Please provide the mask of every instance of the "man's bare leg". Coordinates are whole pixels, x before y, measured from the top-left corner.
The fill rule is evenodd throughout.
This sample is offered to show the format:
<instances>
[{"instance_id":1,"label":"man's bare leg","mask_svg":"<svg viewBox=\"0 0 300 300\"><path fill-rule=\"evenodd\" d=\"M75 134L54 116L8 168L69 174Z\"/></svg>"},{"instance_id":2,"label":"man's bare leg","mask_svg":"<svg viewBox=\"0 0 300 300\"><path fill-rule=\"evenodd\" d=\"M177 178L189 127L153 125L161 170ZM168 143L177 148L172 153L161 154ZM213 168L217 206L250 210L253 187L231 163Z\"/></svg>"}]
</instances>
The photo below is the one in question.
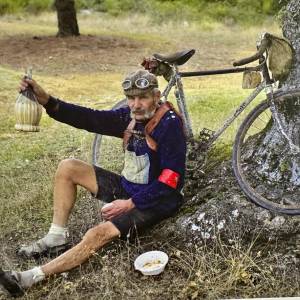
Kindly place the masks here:
<instances>
[{"instance_id":1,"label":"man's bare leg","mask_svg":"<svg viewBox=\"0 0 300 300\"><path fill-rule=\"evenodd\" d=\"M54 190L54 197L53 220L48 233L41 239L27 246L23 246L18 250L19 255L27 257L37 256L45 252L54 253L60 252L66 249L67 245L67 239L68 231L66 225L76 200L77 185L81 185L91 192L95 194L97 193L98 187L93 166L79 160L73 159L67 159L60 162L55 175Z\"/></svg>"},{"instance_id":2,"label":"man's bare leg","mask_svg":"<svg viewBox=\"0 0 300 300\"><path fill-rule=\"evenodd\" d=\"M88 230L84 236L81 242L69 250L48 263L40 267L46 276L53 274L58 274L67 271L76 267L83 263L98 250L111 241L120 236L120 231L116 228L114 224L110 222L105 222L94 227Z\"/></svg>"},{"instance_id":3,"label":"man's bare leg","mask_svg":"<svg viewBox=\"0 0 300 300\"><path fill-rule=\"evenodd\" d=\"M82 161L75 159L67 159L60 162L55 175L54 188L54 206L53 223L60 226L65 226L67 223L70 214L73 208L76 199L77 185L79 185L85 188L91 192L95 194L98 188L95 174L93 166L90 165Z\"/></svg>"},{"instance_id":4,"label":"man's bare leg","mask_svg":"<svg viewBox=\"0 0 300 300\"><path fill-rule=\"evenodd\" d=\"M46 277L53 274L58 274L72 269L82 264L99 249L111 241L120 236L120 231L116 228L114 224L109 221L98 225L87 231L81 242L63 254L59 256L45 265L21 272L3 272L0 268L0 282L6 290L10 292L11 295L21 295L24 293L23 289L28 288L44 279Z\"/></svg>"},{"instance_id":5,"label":"man's bare leg","mask_svg":"<svg viewBox=\"0 0 300 300\"><path fill-rule=\"evenodd\" d=\"M60 273L71 269L82 264L99 249L112 240L120 236L120 231L109 221L94 227L87 232L80 243L74 247L43 266L34 268L23 272L13 272L9 275L12 283L15 280L22 288L27 288L42 280L47 276ZM78 184L85 187L93 193L97 193L97 185L95 173L92 166L80 161L71 159L73 160L65 160L60 164L55 177L54 215L53 219L55 226L60 227L66 225L68 219L75 202L76 194L76 188ZM50 236L52 240L56 234L50 234L51 226L49 233L37 243L48 241ZM23 292L18 288L16 289L20 292Z\"/></svg>"}]
</instances>

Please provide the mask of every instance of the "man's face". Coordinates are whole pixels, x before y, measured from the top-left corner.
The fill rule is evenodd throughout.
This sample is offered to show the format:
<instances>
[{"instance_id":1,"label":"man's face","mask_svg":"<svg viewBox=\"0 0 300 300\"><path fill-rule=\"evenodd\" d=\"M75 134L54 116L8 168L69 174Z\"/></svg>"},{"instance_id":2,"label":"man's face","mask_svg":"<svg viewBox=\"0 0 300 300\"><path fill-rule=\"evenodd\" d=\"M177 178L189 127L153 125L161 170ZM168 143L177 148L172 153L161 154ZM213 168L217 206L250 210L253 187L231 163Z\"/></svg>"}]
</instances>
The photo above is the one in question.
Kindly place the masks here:
<instances>
[{"instance_id":1,"label":"man's face","mask_svg":"<svg viewBox=\"0 0 300 300\"><path fill-rule=\"evenodd\" d=\"M141 121L150 119L154 114L158 104L160 97L160 93L161 92L158 91L154 92L147 92L143 94L135 96L127 96L128 105L131 111L131 118L135 118L137 121Z\"/></svg>"}]
</instances>

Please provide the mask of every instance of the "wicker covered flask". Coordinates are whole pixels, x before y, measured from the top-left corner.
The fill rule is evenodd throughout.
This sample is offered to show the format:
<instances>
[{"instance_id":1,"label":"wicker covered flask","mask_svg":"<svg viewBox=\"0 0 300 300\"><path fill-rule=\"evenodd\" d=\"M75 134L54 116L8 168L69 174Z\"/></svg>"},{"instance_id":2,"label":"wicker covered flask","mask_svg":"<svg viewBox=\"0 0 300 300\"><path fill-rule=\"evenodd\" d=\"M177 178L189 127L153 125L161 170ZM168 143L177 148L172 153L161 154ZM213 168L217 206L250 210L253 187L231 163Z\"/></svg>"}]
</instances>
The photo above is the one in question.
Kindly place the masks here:
<instances>
[{"instance_id":1,"label":"wicker covered flask","mask_svg":"<svg viewBox=\"0 0 300 300\"><path fill-rule=\"evenodd\" d=\"M34 132L39 131L39 124L42 114L42 106L38 102L34 93L31 87L28 87L25 91L21 91L16 101L15 108L15 112L16 120L15 129L21 131L32 131ZM32 78L32 70L33 69L29 68L26 73L26 77L30 79Z\"/></svg>"}]
</instances>

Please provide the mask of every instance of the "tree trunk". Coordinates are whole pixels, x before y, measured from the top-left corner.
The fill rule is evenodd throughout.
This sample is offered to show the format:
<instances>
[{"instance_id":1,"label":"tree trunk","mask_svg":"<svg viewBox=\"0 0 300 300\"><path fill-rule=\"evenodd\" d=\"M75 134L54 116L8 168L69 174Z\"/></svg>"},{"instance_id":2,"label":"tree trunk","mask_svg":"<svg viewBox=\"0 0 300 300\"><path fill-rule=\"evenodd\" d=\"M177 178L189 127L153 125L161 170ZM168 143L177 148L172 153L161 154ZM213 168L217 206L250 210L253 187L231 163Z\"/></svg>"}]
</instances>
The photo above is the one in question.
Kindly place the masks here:
<instances>
[{"instance_id":1,"label":"tree trunk","mask_svg":"<svg viewBox=\"0 0 300 300\"><path fill-rule=\"evenodd\" d=\"M60 37L73 36L77 36L80 34L79 31L76 14L75 5L74 0L55 0L55 6L57 11L58 25L58 31L57 36Z\"/></svg>"},{"instance_id":2,"label":"tree trunk","mask_svg":"<svg viewBox=\"0 0 300 300\"><path fill-rule=\"evenodd\" d=\"M269 129L264 133L256 143L251 143L252 151L252 161L257 163L256 171L260 177L278 187L295 192L299 192L300 182L300 154L291 155L291 150L288 140L279 132L275 122ZM288 90L300 87L300 0L292 0L287 5L283 18L283 34L291 43L295 51L294 63L288 77L282 82L280 82L281 89ZM300 147L300 97L287 100L276 106L281 120L282 120L288 136L294 145Z\"/></svg>"}]
</instances>

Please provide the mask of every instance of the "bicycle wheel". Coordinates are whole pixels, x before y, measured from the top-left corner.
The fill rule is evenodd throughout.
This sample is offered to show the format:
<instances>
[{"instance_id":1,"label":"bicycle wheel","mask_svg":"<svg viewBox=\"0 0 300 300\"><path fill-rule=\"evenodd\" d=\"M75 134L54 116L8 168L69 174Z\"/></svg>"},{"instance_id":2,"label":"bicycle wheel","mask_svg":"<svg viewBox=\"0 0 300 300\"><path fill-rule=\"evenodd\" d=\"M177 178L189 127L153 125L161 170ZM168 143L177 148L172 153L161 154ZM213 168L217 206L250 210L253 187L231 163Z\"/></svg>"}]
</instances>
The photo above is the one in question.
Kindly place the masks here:
<instances>
[{"instance_id":1,"label":"bicycle wheel","mask_svg":"<svg viewBox=\"0 0 300 300\"><path fill-rule=\"evenodd\" d=\"M287 189L279 189L274 182L268 182L266 179L262 178L257 170L259 169L259 160L255 161L253 158L253 153L255 151L254 141L262 140L268 130L274 124L268 102L264 101L253 109L242 123L237 133L234 144L232 161L234 172L239 185L248 198L258 205L269 210L276 212L292 215L300 214L300 196L299 187L292 192ZM275 98L285 96L284 92L275 96ZM278 192L273 193L277 188Z\"/></svg>"},{"instance_id":2,"label":"bicycle wheel","mask_svg":"<svg viewBox=\"0 0 300 300\"><path fill-rule=\"evenodd\" d=\"M92 146L92 164L99 166L100 166L101 157L101 153L102 135L100 134L95 134L95 135ZM113 110L118 109L127 105L127 99L123 99L114 105L111 109Z\"/></svg>"}]
</instances>

